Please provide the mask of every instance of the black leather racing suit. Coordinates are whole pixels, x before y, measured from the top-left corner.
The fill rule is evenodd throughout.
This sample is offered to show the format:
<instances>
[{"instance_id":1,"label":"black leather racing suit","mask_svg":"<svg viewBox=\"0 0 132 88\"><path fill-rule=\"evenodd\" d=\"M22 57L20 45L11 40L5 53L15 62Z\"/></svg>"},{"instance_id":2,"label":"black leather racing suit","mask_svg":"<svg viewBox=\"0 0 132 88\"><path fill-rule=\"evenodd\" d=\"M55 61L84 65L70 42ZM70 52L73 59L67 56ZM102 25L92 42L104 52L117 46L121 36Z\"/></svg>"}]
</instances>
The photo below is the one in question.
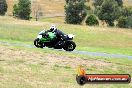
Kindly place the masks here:
<instances>
[{"instance_id":1,"label":"black leather racing suit","mask_svg":"<svg viewBox=\"0 0 132 88\"><path fill-rule=\"evenodd\" d=\"M66 35L60 30L56 29L54 32L55 32L57 38L56 41L57 43L55 45L56 48L59 44L63 43L61 42L67 38L63 35ZM48 30L44 32L47 34L47 32L53 32L51 30Z\"/></svg>"}]
</instances>

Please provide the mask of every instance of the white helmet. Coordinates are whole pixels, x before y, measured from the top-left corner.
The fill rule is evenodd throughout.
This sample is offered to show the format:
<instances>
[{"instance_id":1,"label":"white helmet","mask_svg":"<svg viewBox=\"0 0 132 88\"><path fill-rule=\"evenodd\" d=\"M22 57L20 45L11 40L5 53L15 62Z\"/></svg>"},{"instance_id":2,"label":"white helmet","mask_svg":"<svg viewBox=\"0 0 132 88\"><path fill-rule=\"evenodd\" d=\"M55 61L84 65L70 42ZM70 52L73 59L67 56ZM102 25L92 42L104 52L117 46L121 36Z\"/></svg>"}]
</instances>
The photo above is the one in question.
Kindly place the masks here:
<instances>
[{"instance_id":1,"label":"white helmet","mask_svg":"<svg viewBox=\"0 0 132 88\"><path fill-rule=\"evenodd\" d=\"M50 28L50 31L55 32L53 31L57 30L56 26L54 25L53 24Z\"/></svg>"}]
</instances>

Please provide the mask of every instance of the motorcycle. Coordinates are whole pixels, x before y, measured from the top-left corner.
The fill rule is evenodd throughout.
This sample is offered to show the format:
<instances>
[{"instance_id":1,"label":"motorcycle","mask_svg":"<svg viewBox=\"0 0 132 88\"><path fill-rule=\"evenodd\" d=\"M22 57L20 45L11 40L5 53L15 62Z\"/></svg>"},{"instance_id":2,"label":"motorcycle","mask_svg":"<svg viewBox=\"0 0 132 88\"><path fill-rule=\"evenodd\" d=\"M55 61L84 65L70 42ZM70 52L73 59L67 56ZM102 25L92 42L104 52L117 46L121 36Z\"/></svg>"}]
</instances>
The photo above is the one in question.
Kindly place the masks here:
<instances>
[{"instance_id":1,"label":"motorcycle","mask_svg":"<svg viewBox=\"0 0 132 88\"><path fill-rule=\"evenodd\" d=\"M75 42L72 41L75 35L71 34L66 35L65 33L64 38L61 38L61 41L59 41L58 42L57 37L55 32L51 32L45 33L45 31L41 31L38 35L37 37L34 41L34 45L39 48L47 47L50 48L59 49L63 49L67 51L73 51L76 47L76 46Z\"/></svg>"}]
</instances>

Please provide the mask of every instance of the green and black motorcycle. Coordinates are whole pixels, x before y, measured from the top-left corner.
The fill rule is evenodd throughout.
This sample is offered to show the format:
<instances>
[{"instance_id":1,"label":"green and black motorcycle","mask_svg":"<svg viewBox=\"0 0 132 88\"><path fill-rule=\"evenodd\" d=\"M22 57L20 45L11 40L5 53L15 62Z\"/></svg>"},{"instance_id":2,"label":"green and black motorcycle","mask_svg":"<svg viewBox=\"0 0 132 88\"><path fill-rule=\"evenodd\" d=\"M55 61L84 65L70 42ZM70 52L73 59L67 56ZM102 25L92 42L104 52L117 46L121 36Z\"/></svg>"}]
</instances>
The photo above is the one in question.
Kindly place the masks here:
<instances>
[{"instance_id":1,"label":"green and black motorcycle","mask_svg":"<svg viewBox=\"0 0 132 88\"><path fill-rule=\"evenodd\" d=\"M73 51L75 49L76 45L72 40L73 40L74 36L73 34L64 35L65 39L61 40L62 41L57 41L57 37L55 32L51 32L45 33L45 31L41 31L38 35L37 37L34 41L34 45L39 48L47 47L50 48L59 49L63 49L67 51Z\"/></svg>"}]
</instances>

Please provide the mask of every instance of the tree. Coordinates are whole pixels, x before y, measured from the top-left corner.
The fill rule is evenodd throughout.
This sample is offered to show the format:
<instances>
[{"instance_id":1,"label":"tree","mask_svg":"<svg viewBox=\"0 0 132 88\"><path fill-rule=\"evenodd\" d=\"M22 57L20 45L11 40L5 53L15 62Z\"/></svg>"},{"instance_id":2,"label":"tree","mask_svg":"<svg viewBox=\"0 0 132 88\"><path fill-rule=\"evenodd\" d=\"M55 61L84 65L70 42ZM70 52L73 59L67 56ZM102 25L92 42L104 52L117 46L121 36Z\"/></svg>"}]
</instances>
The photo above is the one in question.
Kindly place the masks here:
<instances>
[{"instance_id":1,"label":"tree","mask_svg":"<svg viewBox=\"0 0 132 88\"><path fill-rule=\"evenodd\" d=\"M106 0L94 0L93 5L96 7L103 5L101 4ZM118 4L118 5L122 7L123 5L123 1L121 0L115 0Z\"/></svg>"},{"instance_id":2,"label":"tree","mask_svg":"<svg viewBox=\"0 0 132 88\"><path fill-rule=\"evenodd\" d=\"M85 18L87 14L87 9L86 11L87 7L85 4L86 1L84 0L66 0L65 11L65 16L66 14L65 19L66 23L73 24L81 24L84 19Z\"/></svg>"},{"instance_id":3,"label":"tree","mask_svg":"<svg viewBox=\"0 0 132 88\"><path fill-rule=\"evenodd\" d=\"M18 17L18 7L16 3L13 7L13 16Z\"/></svg>"},{"instance_id":4,"label":"tree","mask_svg":"<svg viewBox=\"0 0 132 88\"><path fill-rule=\"evenodd\" d=\"M130 16L128 17L121 16L118 21L118 22L117 26L121 28L132 28L132 18Z\"/></svg>"},{"instance_id":5,"label":"tree","mask_svg":"<svg viewBox=\"0 0 132 88\"><path fill-rule=\"evenodd\" d=\"M118 19L118 23L117 26L122 28L126 28L127 22L127 18L123 16L122 16Z\"/></svg>"},{"instance_id":6,"label":"tree","mask_svg":"<svg viewBox=\"0 0 132 88\"><path fill-rule=\"evenodd\" d=\"M119 18L117 26L123 28L132 28L132 7L126 7L122 9L122 13L120 18Z\"/></svg>"},{"instance_id":7,"label":"tree","mask_svg":"<svg viewBox=\"0 0 132 88\"><path fill-rule=\"evenodd\" d=\"M6 0L0 0L0 15L5 15L6 11L7 13L7 7L8 9L7 5Z\"/></svg>"},{"instance_id":8,"label":"tree","mask_svg":"<svg viewBox=\"0 0 132 88\"><path fill-rule=\"evenodd\" d=\"M15 4L13 7L13 14L14 16L19 18L22 19L29 20L30 19L31 9L31 4L30 0L19 0L18 4Z\"/></svg>"},{"instance_id":9,"label":"tree","mask_svg":"<svg viewBox=\"0 0 132 88\"><path fill-rule=\"evenodd\" d=\"M87 25L93 26L94 25L99 25L99 23L95 15L92 15L88 16L86 21L85 21Z\"/></svg>"},{"instance_id":10,"label":"tree","mask_svg":"<svg viewBox=\"0 0 132 88\"><path fill-rule=\"evenodd\" d=\"M120 15L120 9L116 1L114 0L105 0L100 7L97 12L97 14L100 20L105 20L106 23L110 26L114 26L114 20L115 22L116 18L117 20Z\"/></svg>"},{"instance_id":11,"label":"tree","mask_svg":"<svg viewBox=\"0 0 132 88\"><path fill-rule=\"evenodd\" d=\"M94 0L93 5L96 7L101 6L104 0Z\"/></svg>"},{"instance_id":12,"label":"tree","mask_svg":"<svg viewBox=\"0 0 132 88\"><path fill-rule=\"evenodd\" d=\"M118 4L121 8L123 5L123 1L121 0L115 0Z\"/></svg>"},{"instance_id":13,"label":"tree","mask_svg":"<svg viewBox=\"0 0 132 88\"><path fill-rule=\"evenodd\" d=\"M132 16L132 7L124 7L123 9L122 7L121 15L126 17L131 16Z\"/></svg>"}]
</instances>

